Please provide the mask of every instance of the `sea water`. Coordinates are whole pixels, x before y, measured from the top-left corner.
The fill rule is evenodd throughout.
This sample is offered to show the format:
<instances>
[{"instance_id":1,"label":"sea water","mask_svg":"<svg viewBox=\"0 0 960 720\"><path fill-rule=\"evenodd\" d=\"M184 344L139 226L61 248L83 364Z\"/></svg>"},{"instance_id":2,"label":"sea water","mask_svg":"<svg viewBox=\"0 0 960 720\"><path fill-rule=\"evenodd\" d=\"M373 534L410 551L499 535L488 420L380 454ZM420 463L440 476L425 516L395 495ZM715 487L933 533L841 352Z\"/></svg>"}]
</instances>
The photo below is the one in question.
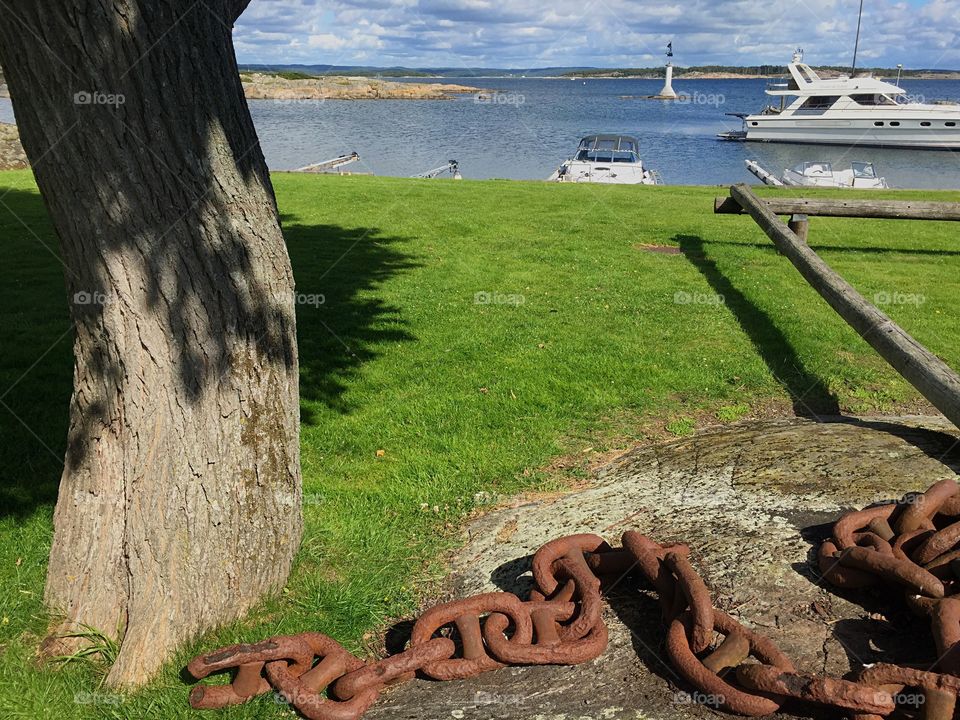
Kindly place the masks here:
<instances>
[{"instance_id":1,"label":"sea water","mask_svg":"<svg viewBox=\"0 0 960 720\"><path fill-rule=\"evenodd\" d=\"M851 161L871 161L894 188L960 188L960 152L728 142L715 139L718 133L742 128L740 119L725 114L757 112L772 99L763 94L767 80L675 80L675 89L690 98L680 103L639 99L657 93L663 81L612 79L515 79L465 77L436 80L492 90L484 96L466 95L449 100L290 101L250 100L250 106L268 165L275 170L292 169L354 151L362 158L347 170L393 176L410 176L457 160L465 178L545 179L574 152L580 136L596 133L626 133L639 138L643 162L659 172L667 184L726 184L758 181L744 169L744 159L754 159L775 174L804 161L830 161L838 168L848 168ZM920 101L960 100L960 81L902 81L910 96ZM9 100L0 100L0 121L11 122L13 115Z\"/></svg>"}]
</instances>

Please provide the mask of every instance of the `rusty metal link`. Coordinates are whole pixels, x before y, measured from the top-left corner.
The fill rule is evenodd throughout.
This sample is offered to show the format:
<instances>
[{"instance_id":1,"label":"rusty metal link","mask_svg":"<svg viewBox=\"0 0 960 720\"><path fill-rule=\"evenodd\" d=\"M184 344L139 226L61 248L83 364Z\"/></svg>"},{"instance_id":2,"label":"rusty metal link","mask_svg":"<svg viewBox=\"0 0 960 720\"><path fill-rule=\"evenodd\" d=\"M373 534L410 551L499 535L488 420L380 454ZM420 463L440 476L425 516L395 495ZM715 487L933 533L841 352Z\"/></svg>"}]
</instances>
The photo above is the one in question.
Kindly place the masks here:
<instances>
[{"instance_id":1,"label":"rusty metal link","mask_svg":"<svg viewBox=\"0 0 960 720\"><path fill-rule=\"evenodd\" d=\"M895 526L896 533L901 534L921 529L931 529L931 520L945 503L958 493L958 484L952 480L942 480L932 486L923 494L911 499L900 514Z\"/></svg>"},{"instance_id":2,"label":"rusty metal link","mask_svg":"<svg viewBox=\"0 0 960 720\"><path fill-rule=\"evenodd\" d=\"M917 564L925 565L954 548L960 541L960 521L950 525L926 538L922 545L913 552L912 558Z\"/></svg>"},{"instance_id":3,"label":"rusty metal link","mask_svg":"<svg viewBox=\"0 0 960 720\"><path fill-rule=\"evenodd\" d=\"M271 691L271 685L262 675L267 662L280 661L290 662L289 672L296 677L310 670L315 654L301 636L279 636L253 644L238 644L219 649L209 654L196 657L188 664L187 669L192 676L199 680L214 674L237 668L237 674L229 685L197 685L190 691L189 702L194 709L217 709L244 703L257 696Z\"/></svg>"},{"instance_id":4,"label":"rusty metal link","mask_svg":"<svg viewBox=\"0 0 960 720\"><path fill-rule=\"evenodd\" d=\"M455 644L451 639L441 637L432 639L417 647L373 663L367 664L359 669L344 675L334 684L332 690L334 695L341 700L349 700L372 688L378 691L384 687L395 682L413 679L416 672L427 665L451 658L457 650Z\"/></svg>"},{"instance_id":5,"label":"rusty metal link","mask_svg":"<svg viewBox=\"0 0 960 720\"><path fill-rule=\"evenodd\" d=\"M561 636L559 623L571 617L576 611L573 603L558 604L547 601L525 603L535 628L535 642L527 645L506 639L504 633L508 625L508 618L500 613L490 615L484 627L484 638L492 653L502 661L517 665L544 664L571 665L583 663L600 656L607 647L608 637L606 625L600 620L584 637L564 641Z\"/></svg>"},{"instance_id":6,"label":"rusty metal link","mask_svg":"<svg viewBox=\"0 0 960 720\"><path fill-rule=\"evenodd\" d=\"M877 664L861 670L857 677L857 681L865 685L891 690L895 699L906 688L914 688L923 693L923 701L916 704L923 706L924 720L952 720L960 691L960 677L919 670L888 664ZM882 720L880 715L865 713L853 715L854 720Z\"/></svg>"},{"instance_id":7,"label":"rusty metal link","mask_svg":"<svg viewBox=\"0 0 960 720\"><path fill-rule=\"evenodd\" d=\"M960 600L952 598L946 598L937 603L931 617L931 628L937 648L939 660L938 665L944 672L954 675L960 675Z\"/></svg>"},{"instance_id":8,"label":"rusty metal link","mask_svg":"<svg viewBox=\"0 0 960 720\"><path fill-rule=\"evenodd\" d=\"M325 697L324 692L335 681L347 674L360 670L365 664L329 637L316 633L305 633L303 637L310 643L313 651L321 660L314 668L299 676L293 674L285 663L279 661L267 663L266 668L267 677L281 698L292 705L302 714L311 720L358 720L378 697L379 690L374 686L341 703Z\"/></svg>"},{"instance_id":9,"label":"rusty metal link","mask_svg":"<svg viewBox=\"0 0 960 720\"><path fill-rule=\"evenodd\" d=\"M889 522L894 513L899 507L895 504L887 504L849 513L844 516L834 525L833 534L837 547L842 550L856 546L855 533L868 526L873 522L879 520Z\"/></svg>"},{"instance_id":10,"label":"rusty metal link","mask_svg":"<svg viewBox=\"0 0 960 720\"><path fill-rule=\"evenodd\" d=\"M666 630L666 654L678 674L729 712L751 716L770 715L791 699L846 710L854 720L881 720L894 712L905 688L914 688L922 699L924 720L953 720L960 688L960 490L955 481L941 481L923 493L908 495L897 502L847 513L834 524L832 535L817 548L817 563L824 580L841 588L855 589L891 584L903 589L909 608L929 619L939 657L937 673L884 664L863 668L854 680L801 674L771 640L752 631L713 605L708 587L690 563L688 545L662 545L635 531L624 532L620 549L614 549L598 535L580 534L554 540L541 547L531 561L535 585L526 602L510 592L488 593L431 607L415 622L407 650L375 662L363 663L330 637L315 633L276 637L255 644L230 646L192 660L187 668L196 679L234 670L230 684L199 684L189 693L192 708L211 709L244 703L272 688L310 720L358 720L386 686L410 680L419 673L440 681L466 678L508 665L580 664L600 656L608 645L608 630L601 616L604 580L641 577L657 593Z\"/></svg>"},{"instance_id":11,"label":"rusty metal link","mask_svg":"<svg viewBox=\"0 0 960 720\"><path fill-rule=\"evenodd\" d=\"M692 685L720 701L720 706L732 712L749 716L760 716L772 714L780 708L782 703L778 700L742 690L732 685L696 657L689 644L688 637L694 624L689 613L685 613L672 621L668 629L666 648L673 667ZM734 634L746 639L750 654L763 662L789 672L795 669L791 661L768 639L752 632L728 615L718 610L714 610L714 628L728 638Z\"/></svg>"},{"instance_id":12,"label":"rusty metal link","mask_svg":"<svg viewBox=\"0 0 960 720\"><path fill-rule=\"evenodd\" d=\"M777 668L758 664L750 664L737 667L736 677L741 684L753 690L796 699L808 702L865 713L887 715L895 710L895 703L891 694L882 689L859 683L828 677L802 675L783 671Z\"/></svg>"},{"instance_id":13,"label":"rusty metal link","mask_svg":"<svg viewBox=\"0 0 960 720\"><path fill-rule=\"evenodd\" d=\"M692 626L690 632L690 648L695 653L699 653L708 648L712 641L714 633L714 612L709 590L704 582L692 567L687 559L678 553L672 551L665 554L664 564L675 575L680 592L675 592L673 613L678 616L684 611L683 604L689 607Z\"/></svg>"},{"instance_id":14,"label":"rusty metal link","mask_svg":"<svg viewBox=\"0 0 960 720\"><path fill-rule=\"evenodd\" d=\"M635 531L626 531L622 537L623 547L634 555L639 569L646 580L657 592L663 612L664 622L670 622L676 617L675 610L676 578L663 562L668 551L683 555L689 555L689 549L686 545L663 546Z\"/></svg>"},{"instance_id":15,"label":"rusty metal link","mask_svg":"<svg viewBox=\"0 0 960 720\"><path fill-rule=\"evenodd\" d=\"M425 674L437 680L463 679L502 667L503 663L491 656L484 645L480 616L499 613L508 617L514 624L514 641L528 645L532 639L532 622L529 614L524 611L523 604L517 596L509 593L487 593L470 598L440 605L425 612L415 624L411 637L411 648L427 644L442 627L454 624L463 646L463 657L444 660L429 663L422 668Z\"/></svg>"},{"instance_id":16,"label":"rusty metal link","mask_svg":"<svg viewBox=\"0 0 960 720\"><path fill-rule=\"evenodd\" d=\"M561 538L549 542L540 548L534 556L532 566L532 573L537 586L542 593L548 597L552 596L559 588L560 584L556 577L554 563L562 558L572 557L578 553L582 559L584 553L599 553L608 552L612 549L603 538L592 534L581 534Z\"/></svg>"},{"instance_id":17,"label":"rusty metal link","mask_svg":"<svg viewBox=\"0 0 960 720\"><path fill-rule=\"evenodd\" d=\"M840 564L859 570L872 573L885 580L903 585L919 594L941 599L946 592L943 583L928 571L908 560L859 547L848 548L837 555Z\"/></svg>"}]
</instances>

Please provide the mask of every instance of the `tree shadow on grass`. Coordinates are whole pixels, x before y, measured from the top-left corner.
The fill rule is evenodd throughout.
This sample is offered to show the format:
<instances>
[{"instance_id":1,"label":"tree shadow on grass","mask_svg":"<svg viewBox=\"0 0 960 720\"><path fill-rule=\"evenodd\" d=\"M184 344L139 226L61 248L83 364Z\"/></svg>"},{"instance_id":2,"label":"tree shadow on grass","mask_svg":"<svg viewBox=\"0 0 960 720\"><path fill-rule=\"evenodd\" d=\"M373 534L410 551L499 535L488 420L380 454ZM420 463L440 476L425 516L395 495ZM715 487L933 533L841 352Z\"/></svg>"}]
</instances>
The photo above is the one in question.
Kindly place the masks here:
<instances>
[{"instance_id":1,"label":"tree shadow on grass","mask_svg":"<svg viewBox=\"0 0 960 720\"><path fill-rule=\"evenodd\" d=\"M941 257L960 257L960 250L914 248L916 247L880 246L859 246L853 245L845 246L824 244L813 238L811 243L819 253L854 253L885 255L890 254ZM777 252L776 247L771 243L749 243L711 240L712 245L754 249L766 252Z\"/></svg>"},{"instance_id":2,"label":"tree shadow on grass","mask_svg":"<svg viewBox=\"0 0 960 720\"><path fill-rule=\"evenodd\" d=\"M50 506L55 502L66 449L69 403L72 387L73 333L64 286L64 271L56 256L57 242L40 195L34 192L16 189L0 190L0 239L5 259L0 265L0 518L26 516L41 506Z\"/></svg>"},{"instance_id":3,"label":"tree shadow on grass","mask_svg":"<svg viewBox=\"0 0 960 720\"><path fill-rule=\"evenodd\" d=\"M386 346L413 340L399 308L379 298L375 290L393 275L421 266L414 258L400 249L406 239L385 235L378 229L301 224L295 216L285 215L283 226L295 276L297 297L297 328L300 368L301 419L308 424L315 424L311 403L320 403L341 413L348 413L355 407L344 398L348 379L355 375L362 365L378 357Z\"/></svg>"},{"instance_id":4,"label":"tree shadow on grass","mask_svg":"<svg viewBox=\"0 0 960 720\"><path fill-rule=\"evenodd\" d=\"M714 291L725 298L725 303L751 341L772 374L791 396L795 415L804 417L839 416L840 412L838 400L821 378L807 368L785 336L768 315L756 305L727 278L705 251L703 239L697 236L681 235L673 238L679 245L685 256L704 277Z\"/></svg>"},{"instance_id":5,"label":"tree shadow on grass","mask_svg":"<svg viewBox=\"0 0 960 720\"><path fill-rule=\"evenodd\" d=\"M0 482L0 517L21 518L56 502L67 442L69 402L72 390L73 337L61 264L41 243L56 251L56 239L39 193L9 189L0 206L0 236L9 260L0 265ZM301 400L322 403L343 413L352 409L343 399L346 381L362 364L378 356L378 346L412 340L398 309L373 296L370 292L394 274L417 266L416 262L399 248L405 239L385 236L377 229L304 224L289 215L283 225L298 287L297 315L301 370ZM311 295L323 295L323 302L312 302ZM305 421L312 421L307 409Z\"/></svg>"}]
</instances>

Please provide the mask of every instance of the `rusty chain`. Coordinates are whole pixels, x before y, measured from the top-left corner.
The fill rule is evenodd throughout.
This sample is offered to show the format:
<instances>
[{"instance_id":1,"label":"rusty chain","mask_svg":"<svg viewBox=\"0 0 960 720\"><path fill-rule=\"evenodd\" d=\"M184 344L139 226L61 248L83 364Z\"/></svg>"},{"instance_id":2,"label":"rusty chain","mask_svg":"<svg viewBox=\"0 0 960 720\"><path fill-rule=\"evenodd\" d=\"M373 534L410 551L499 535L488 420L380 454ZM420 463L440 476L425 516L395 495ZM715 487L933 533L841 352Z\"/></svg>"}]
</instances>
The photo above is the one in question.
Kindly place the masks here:
<instances>
[{"instance_id":1,"label":"rusty chain","mask_svg":"<svg viewBox=\"0 0 960 720\"><path fill-rule=\"evenodd\" d=\"M960 485L947 479L897 502L846 514L834 525L831 538L821 544L816 558L823 578L839 588L857 589L886 584L901 588L912 611L929 618L940 660L930 671L885 664L867 666L845 678L801 674L774 643L713 606L708 588L690 564L687 545L661 545L635 531L624 532L620 550L595 535L574 535L549 542L534 555L532 568L536 587L525 602L509 592L488 593L432 607L416 621L407 650L376 662L364 663L330 637L312 632L276 637L251 645L233 645L193 659L187 669L197 680L228 671L235 673L230 684L194 686L189 703L196 709L214 709L242 703L272 690L311 720L358 720L375 701L383 687L408 681L420 673L437 681L467 678L508 665L579 664L599 657L609 642L602 616L602 583L639 575L657 592L666 629L666 652L674 669L717 708L746 716L770 715L791 699L841 709L855 720L878 720L892 714L907 697L916 708L922 706L925 720L953 720L960 688Z\"/></svg>"}]
</instances>

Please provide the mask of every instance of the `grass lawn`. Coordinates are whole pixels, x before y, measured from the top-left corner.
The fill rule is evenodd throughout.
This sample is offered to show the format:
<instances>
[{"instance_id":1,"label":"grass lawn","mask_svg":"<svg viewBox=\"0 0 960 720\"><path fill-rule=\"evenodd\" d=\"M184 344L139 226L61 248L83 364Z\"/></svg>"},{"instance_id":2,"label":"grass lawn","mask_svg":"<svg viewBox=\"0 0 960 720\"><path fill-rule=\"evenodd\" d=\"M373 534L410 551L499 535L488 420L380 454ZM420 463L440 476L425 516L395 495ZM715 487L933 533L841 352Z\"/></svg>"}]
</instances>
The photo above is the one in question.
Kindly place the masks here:
<instances>
[{"instance_id":1,"label":"grass lawn","mask_svg":"<svg viewBox=\"0 0 960 720\"><path fill-rule=\"evenodd\" d=\"M55 672L35 666L34 651L47 623L41 600L52 513L64 449L72 367L70 323L55 238L29 172L0 173L0 432L0 718L194 718L178 671L190 655L230 642L310 629L326 632L360 653L374 642L386 619L410 614L465 517L495 496L558 486L582 476L584 463L600 452L665 432L683 434L707 422L727 422L773 409L828 412L882 412L918 405L919 397L820 300L749 218L712 215L714 188L553 186L541 183L416 181L385 178L278 175L274 178L299 292L306 537L288 587L244 621L198 640L149 689L128 699L97 689L103 670L95 663L75 663ZM890 315L954 367L960 367L959 233L956 224L812 219L810 243L866 296L879 298ZM267 697L243 707L206 715L212 718L288 718L290 712ZM960 201L960 193L911 193L889 196ZM651 252L645 245L680 247L682 254Z\"/></svg>"}]
</instances>

